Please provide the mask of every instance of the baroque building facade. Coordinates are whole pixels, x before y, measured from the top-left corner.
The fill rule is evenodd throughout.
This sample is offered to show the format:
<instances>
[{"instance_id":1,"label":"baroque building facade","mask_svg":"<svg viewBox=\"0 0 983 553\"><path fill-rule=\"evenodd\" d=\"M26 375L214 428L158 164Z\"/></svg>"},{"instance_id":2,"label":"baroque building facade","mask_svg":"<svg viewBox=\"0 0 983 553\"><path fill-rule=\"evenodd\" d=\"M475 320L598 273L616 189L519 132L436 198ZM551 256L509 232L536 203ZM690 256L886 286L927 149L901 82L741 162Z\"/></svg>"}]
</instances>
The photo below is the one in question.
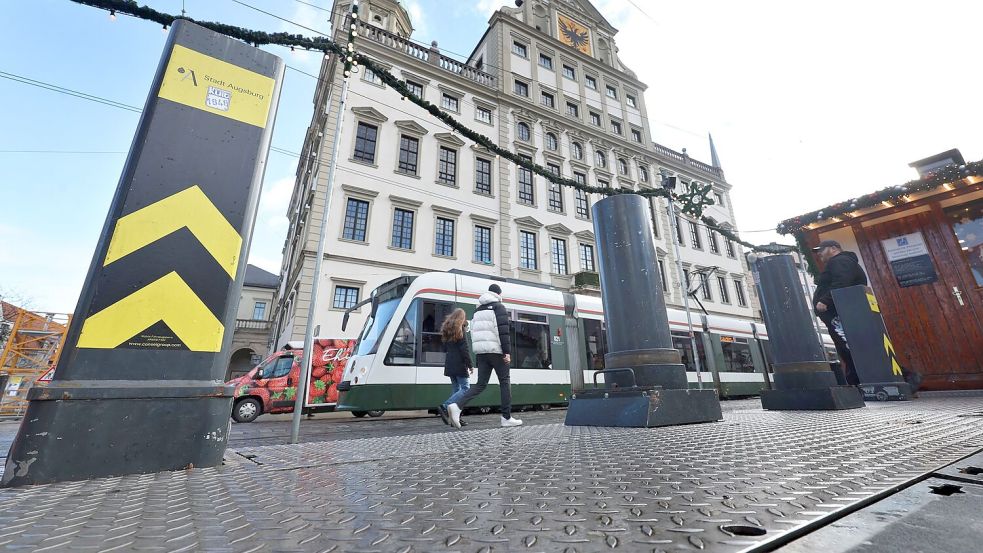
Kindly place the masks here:
<instances>
[{"instance_id":1,"label":"baroque building facade","mask_svg":"<svg viewBox=\"0 0 983 553\"><path fill-rule=\"evenodd\" d=\"M395 277L456 269L544 284L585 293L596 293L596 251L590 207L599 197L555 185L467 141L365 70L351 76L331 201L324 195L340 103L343 66L335 56L325 57L288 214L290 224L284 247L279 287L274 302L272 347L302 338L310 316L322 336L356 337L369 310L365 306L353 312L346 332L340 329L345 310L368 297L375 287ZM503 7L491 16L488 27L466 63L441 54L435 42L429 47L412 42L412 21L396 0L361 0L357 50L387 68L418 94L498 143L568 178L595 185L636 190L660 186L661 174L678 175L681 186L691 182L712 185L716 203L705 212L721 227L736 228L730 190L713 150L711 165L652 142L644 93L647 87L618 59L614 29L588 0L531 0L516 8ZM755 294L741 248L698 221L680 215L678 236L688 287L709 313L751 319L757 314ZM666 201L653 198L650 209L668 305L682 308L684 287L678 276ZM321 221L328 216L321 281L316 307L309 301ZM347 32L349 0L336 0L331 23L341 41Z\"/></svg>"}]
</instances>

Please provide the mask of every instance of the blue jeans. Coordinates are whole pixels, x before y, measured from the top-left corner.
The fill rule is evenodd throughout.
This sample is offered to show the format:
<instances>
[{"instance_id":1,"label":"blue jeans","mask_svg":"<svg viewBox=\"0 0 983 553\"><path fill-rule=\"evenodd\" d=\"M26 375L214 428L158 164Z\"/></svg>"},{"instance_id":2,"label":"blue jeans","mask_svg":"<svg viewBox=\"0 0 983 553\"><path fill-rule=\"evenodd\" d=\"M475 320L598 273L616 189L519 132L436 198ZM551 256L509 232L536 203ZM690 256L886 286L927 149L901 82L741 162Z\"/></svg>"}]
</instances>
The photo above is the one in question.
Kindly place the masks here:
<instances>
[{"instance_id":1,"label":"blue jeans","mask_svg":"<svg viewBox=\"0 0 983 553\"><path fill-rule=\"evenodd\" d=\"M443 404L445 407L452 403L457 403L470 388L470 384L467 376L452 376L450 377L452 388L452 394Z\"/></svg>"}]
</instances>

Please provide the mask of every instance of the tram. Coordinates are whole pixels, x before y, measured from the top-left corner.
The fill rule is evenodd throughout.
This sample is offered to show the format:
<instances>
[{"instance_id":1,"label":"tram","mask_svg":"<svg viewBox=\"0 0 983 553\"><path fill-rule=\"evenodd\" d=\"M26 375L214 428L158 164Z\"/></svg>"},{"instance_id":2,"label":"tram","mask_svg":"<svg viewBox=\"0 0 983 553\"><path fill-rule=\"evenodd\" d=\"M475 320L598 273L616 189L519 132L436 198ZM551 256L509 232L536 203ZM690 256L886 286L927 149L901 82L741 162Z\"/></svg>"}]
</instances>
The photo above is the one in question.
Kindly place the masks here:
<instances>
[{"instance_id":1,"label":"tram","mask_svg":"<svg viewBox=\"0 0 983 553\"><path fill-rule=\"evenodd\" d=\"M453 270L398 277L376 288L369 298L353 309L369 303L372 307L339 384L338 410L369 411L433 409L451 393L448 379L443 374L444 354L439 330L444 319L455 307L464 309L470 320L478 304L478 298L492 282L498 283L511 321L512 343L511 388L514 408L565 406L569 396L571 368L582 370L587 387L593 385L595 371L603 370L607 351L602 301L597 297L572 294L550 286ZM744 319L694 313L692 317L701 372L697 373L685 312L667 309L673 346L680 350L690 386L715 387L723 398L747 397L759 394L766 385L764 370L771 363L768 337L765 325ZM493 373L488 389L468 405L486 412L499 404L498 380ZM822 336L827 350L835 351L828 335Z\"/></svg>"}]
</instances>

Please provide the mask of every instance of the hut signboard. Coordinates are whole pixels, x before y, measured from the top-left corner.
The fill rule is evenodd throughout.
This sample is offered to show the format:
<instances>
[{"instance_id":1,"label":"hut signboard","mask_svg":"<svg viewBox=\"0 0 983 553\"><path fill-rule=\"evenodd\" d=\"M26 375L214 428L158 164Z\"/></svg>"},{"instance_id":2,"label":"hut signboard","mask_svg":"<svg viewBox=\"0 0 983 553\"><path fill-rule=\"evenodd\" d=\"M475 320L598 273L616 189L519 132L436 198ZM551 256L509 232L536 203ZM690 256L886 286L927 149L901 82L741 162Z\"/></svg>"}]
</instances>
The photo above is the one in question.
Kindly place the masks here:
<instances>
[{"instance_id":1,"label":"hut signboard","mask_svg":"<svg viewBox=\"0 0 983 553\"><path fill-rule=\"evenodd\" d=\"M932 260L921 232L912 233L890 238L882 241L882 245L887 259L898 284L901 288L932 283L938 279Z\"/></svg>"}]
</instances>

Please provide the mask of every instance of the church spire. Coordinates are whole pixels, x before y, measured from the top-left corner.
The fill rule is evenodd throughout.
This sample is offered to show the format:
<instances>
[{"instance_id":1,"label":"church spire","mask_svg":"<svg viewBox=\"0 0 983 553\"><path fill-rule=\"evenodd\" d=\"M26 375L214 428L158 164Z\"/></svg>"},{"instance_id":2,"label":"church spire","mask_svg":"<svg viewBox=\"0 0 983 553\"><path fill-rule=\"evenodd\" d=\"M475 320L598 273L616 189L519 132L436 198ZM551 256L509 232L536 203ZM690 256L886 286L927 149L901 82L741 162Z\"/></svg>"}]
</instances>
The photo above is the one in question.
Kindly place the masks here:
<instances>
[{"instance_id":1,"label":"church spire","mask_svg":"<svg viewBox=\"0 0 983 553\"><path fill-rule=\"evenodd\" d=\"M720 170L723 176L723 171L721 165L714 143L712 136L712 134L708 133L712 167Z\"/></svg>"}]
</instances>

